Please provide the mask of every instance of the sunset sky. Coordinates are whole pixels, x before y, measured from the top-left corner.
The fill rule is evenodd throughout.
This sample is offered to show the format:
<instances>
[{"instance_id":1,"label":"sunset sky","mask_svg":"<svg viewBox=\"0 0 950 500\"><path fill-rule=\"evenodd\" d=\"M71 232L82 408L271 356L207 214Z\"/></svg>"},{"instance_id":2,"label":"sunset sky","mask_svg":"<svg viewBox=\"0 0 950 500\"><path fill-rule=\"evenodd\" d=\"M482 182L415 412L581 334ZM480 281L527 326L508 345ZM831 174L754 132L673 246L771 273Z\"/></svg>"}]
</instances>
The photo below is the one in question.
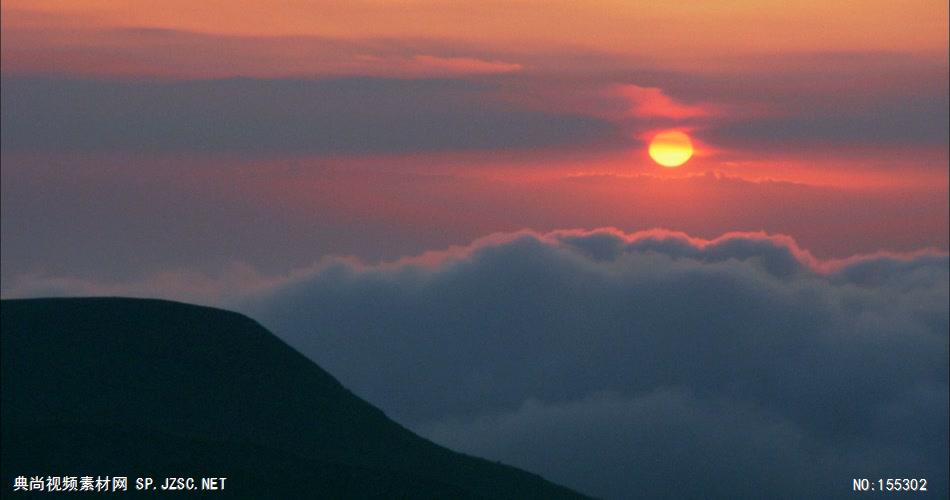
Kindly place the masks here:
<instances>
[{"instance_id":1,"label":"sunset sky","mask_svg":"<svg viewBox=\"0 0 950 500\"><path fill-rule=\"evenodd\" d=\"M323 254L339 254L383 261L467 241L499 230L615 227L625 230L668 228L710 238L734 229L786 234L819 256L838 257L881 250L947 249L947 6L942 2L749 2L497 2L282 2L279 9L266 2L6 1L2 3L4 290L26 274L115 281L173 270L212 273L236 261L274 274L307 265ZM696 144L696 156L680 169L663 169L647 157L646 144L656 130L687 130Z\"/></svg>"},{"instance_id":2,"label":"sunset sky","mask_svg":"<svg viewBox=\"0 0 950 500\"><path fill-rule=\"evenodd\" d=\"M261 304L323 288L337 264L364 278L339 278L355 288L378 273L403 277L418 266L441 277L445 266L493 247L502 254L523 237L548 250L563 248L562 234L631 244L649 237L681 242L695 257L728 240L763 264L774 249L837 288L830 274L875 257L906 264L938 258L937 274L945 277L948 231L948 8L946 0L780 1L775 0L593 1L384 1L2 0L2 292L5 297L74 294L124 294L239 305L295 332L299 325ZM651 138L663 131L684 132L693 143L693 157L677 168L664 168L647 154ZM452 424L400 409L394 401L386 409L448 443L487 455L509 456L453 437ZM385 399L388 392L340 364L343 381ZM350 293L331 286L313 302L333 304L327 297ZM532 399L513 397L498 406L509 409ZM936 324L946 320L946 309L936 308ZM602 266L595 254L583 270Z\"/></svg>"}]
</instances>

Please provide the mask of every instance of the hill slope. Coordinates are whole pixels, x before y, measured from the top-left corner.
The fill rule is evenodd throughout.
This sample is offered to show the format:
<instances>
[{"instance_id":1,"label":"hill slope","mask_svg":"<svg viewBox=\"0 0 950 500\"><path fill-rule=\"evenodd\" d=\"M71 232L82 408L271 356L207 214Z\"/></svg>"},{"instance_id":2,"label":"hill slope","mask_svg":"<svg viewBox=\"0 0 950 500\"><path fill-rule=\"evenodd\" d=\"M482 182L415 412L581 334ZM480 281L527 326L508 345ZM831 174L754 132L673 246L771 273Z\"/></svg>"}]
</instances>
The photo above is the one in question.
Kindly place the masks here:
<instances>
[{"instance_id":1,"label":"hill slope","mask_svg":"<svg viewBox=\"0 0 950 500\"><path fill-rule=\"evenodd\" d=\"M165 301L105 298L101 299L48 299L3 301L0 307L2 347L2 487L8 492L16 475L128 476L132 490L135 477L154 477L159 484L168 476L226 476L225 491L235 496L269 498L579 498L583 496L517 469L456 453L416 436L340 385L334 378L247 317L226 311Z\"/></svg>"}]
</instances>

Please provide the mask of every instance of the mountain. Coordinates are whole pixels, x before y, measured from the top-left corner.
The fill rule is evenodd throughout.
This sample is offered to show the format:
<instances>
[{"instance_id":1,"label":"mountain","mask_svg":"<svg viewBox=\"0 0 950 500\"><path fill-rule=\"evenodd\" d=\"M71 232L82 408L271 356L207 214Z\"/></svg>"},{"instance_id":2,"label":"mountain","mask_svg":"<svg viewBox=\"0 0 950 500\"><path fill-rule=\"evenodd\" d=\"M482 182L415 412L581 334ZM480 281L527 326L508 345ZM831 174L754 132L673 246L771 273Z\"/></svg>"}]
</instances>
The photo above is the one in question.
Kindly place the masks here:
<instances>
[{"instance_id":1,"label":"mountain","mask_svg":"<svg viewBox=\"0 0 950 500\"><path fill-rule=\"evenodd\" d=\"M9 494L17 476L128 476L129 491L122 496L135 496L135 478L153 477L156 487L168 477L194 477L198 488L202 477L226 477L223 491L214 492L215 497L271 498L585 498L579 494L518 469L450 451L410 432L343 387L336 379L249 318L232 312L166 301L116 298L5 300L0 305L2 348L2 452L2 491Z\"/></svg>"}]
</instances>

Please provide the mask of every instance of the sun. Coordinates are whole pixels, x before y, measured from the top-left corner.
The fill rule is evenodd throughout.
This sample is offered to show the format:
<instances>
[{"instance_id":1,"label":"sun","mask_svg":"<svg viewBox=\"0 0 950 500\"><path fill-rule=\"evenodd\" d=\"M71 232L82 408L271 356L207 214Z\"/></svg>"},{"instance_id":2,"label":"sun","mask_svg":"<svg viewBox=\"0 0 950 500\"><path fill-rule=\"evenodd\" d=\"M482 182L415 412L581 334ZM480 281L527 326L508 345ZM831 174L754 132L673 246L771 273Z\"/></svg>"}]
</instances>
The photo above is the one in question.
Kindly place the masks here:
<instances>
[{"instance_id":1,"label":"sun","mask_svg":"<svg viewBox=\"0 0 950 500\"><path fill-rule=\"evenodd\" d=\"M659 164L668 168L673 168L681 166L691 158L694 152L692 142L687 134L680 131L666 131L658 133L654 136L650 143L648 152L651 158Z\"/></svg>"}]
</instances>

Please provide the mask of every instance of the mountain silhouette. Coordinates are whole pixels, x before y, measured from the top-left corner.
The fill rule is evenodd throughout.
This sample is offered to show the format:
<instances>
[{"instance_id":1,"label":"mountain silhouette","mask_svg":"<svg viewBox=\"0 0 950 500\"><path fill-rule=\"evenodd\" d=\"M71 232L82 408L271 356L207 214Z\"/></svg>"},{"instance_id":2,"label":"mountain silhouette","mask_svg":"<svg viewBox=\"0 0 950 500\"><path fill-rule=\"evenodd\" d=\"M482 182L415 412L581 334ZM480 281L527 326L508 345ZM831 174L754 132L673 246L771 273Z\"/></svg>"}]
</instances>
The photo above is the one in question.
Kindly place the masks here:
<instances>
[{"instance_id":1,"label":"mountain silhouette","mask_svg":"<svg viewBox=\"0 0 950 500\"><path fill-rule=\"evenodd\" d=\"M209 497L276 498L582 498L586 497L515 468L454 452L415 435L342 386L336 379L246 316L222 310L167 301L117 298L4 300L0 306L2 321L2 493L9 494L17 476L126 476L129 482L125 497L136 496L135 478L151 477L159 487L166 477L226 477L223 491L205 492Z\"/></svg>"}]
</instances>

